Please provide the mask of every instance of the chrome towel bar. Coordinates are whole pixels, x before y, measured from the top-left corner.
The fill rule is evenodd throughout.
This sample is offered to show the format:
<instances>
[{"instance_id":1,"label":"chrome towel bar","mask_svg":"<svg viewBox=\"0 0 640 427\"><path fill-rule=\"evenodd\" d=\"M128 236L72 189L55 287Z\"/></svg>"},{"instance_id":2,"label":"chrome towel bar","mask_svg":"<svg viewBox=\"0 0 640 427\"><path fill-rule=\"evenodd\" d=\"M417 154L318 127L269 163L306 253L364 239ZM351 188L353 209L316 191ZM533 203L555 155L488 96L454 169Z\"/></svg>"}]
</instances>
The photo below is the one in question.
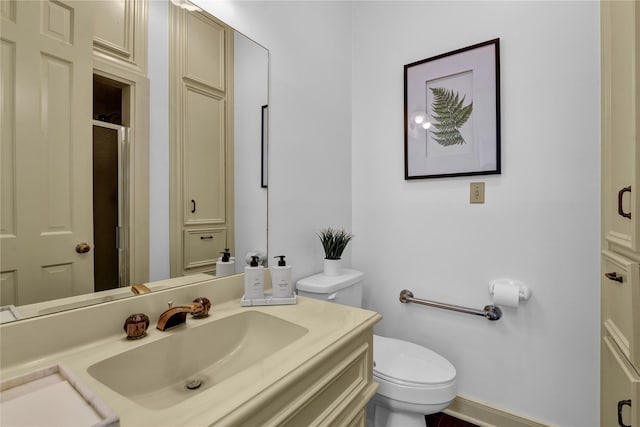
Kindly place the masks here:
<instances>
[{"instance_id":1,"label":"chrome towel bar","mask_svg":"<svg viewBox=\"0 0 640 427\"><path fill-rule=\"evenodd\" d=\"M415 298L412 292L405 289L400 292L400 302L404 303L408 303L410 302L433 307L465 313L482 316L491 321L500 319L502 315L502 311L499 307L492 305L486 305L483 310L468 308L460 306L442 303L423 299Z\"/></svg>"}]
</instances>

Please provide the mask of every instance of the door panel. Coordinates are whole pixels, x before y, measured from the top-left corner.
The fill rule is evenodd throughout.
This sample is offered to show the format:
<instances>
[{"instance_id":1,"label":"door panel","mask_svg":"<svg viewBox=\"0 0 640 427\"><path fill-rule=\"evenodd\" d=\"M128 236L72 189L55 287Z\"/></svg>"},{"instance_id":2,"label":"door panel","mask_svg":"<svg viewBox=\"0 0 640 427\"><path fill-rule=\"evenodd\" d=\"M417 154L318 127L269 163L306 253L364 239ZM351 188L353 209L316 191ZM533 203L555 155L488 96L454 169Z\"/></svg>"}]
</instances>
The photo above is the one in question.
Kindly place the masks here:
<instances>
[{"instance_id":1,"label":"door panel","mask_svg":"<svg viewBox=\"0 0 640 427\"><path fill-rule=\"evenodd\" d=\"M92 82L91 2L30 1L14 3L16 22L2 21L2 42L2 151L3 177L1 201L3 212L11 212L2 222L0 269L2 273L13 273L16 299L13 303L21 305L93 291L93 252L78 254L75 249L78 243L92 244L92 208L86 204L91 198L91 104ZM13 170L5 171L4 165L13 162ZM4 182L5 173L14 178Z\"/></svg>"},{"instance_id":2,"label":"door panel","mask_svg":"<svg viewBox=\"0 0 640 427\"><path fill-rule=\"evenodd\" d=\"M189 203L185 212L186 224L221 224L225 222L226 207L225 202L225 177L226 173L225 162L225 109L224 100L214 94L185 85L184 133L185 175L185 186L188 200L193 202Z\"/></svg>"}]
</instances>

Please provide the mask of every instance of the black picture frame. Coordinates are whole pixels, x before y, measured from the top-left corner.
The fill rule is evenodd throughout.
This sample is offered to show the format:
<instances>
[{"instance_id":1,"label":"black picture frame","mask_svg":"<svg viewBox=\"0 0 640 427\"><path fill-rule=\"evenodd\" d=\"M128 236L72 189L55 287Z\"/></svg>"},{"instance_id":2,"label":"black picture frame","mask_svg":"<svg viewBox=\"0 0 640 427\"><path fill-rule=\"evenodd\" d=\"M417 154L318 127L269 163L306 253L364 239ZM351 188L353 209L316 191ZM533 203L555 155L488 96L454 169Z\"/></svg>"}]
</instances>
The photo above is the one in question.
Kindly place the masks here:
<instances>
[{"instance_id":1,"label":"black picture frame","mask_svg":"<svg viewBox=\"0 0 640 427\"><path fill-rule=\"evenodd\" d=\"M491 40L404 65L404 144L405 180L465 176L501 174L500 97L500 67L499 38Z\"/></svg>"}]
</instances>

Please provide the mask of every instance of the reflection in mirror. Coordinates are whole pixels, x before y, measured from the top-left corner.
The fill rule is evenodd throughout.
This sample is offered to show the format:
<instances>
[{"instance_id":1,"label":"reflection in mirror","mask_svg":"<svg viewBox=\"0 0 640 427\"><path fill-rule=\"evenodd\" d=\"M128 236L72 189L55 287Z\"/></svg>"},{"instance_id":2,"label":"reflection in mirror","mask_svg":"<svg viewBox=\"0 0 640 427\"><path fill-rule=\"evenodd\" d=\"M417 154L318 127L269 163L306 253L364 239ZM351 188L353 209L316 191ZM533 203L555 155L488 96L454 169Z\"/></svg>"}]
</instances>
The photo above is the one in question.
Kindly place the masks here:
<instances>
[{"instance_id":1,"label":"reflection in mirror","mask_svg":"<svg viewBox=\"0 0 640 427\"><path fill-rule=\"evenodd\" d=\"M175 6L167 0L21 2L2 1L2 92L1 245L0 315L3 322L133 296L128 285L196 273L213 274L219 251L200 246L194 255L197 262L177 273L169 270L172 246L185 244L186 228L209 230L218 226L215 218L177 224L185 227L177 238L170 236L170 209L189 209L190 196L184 194L179 206L170 205L169 186L175 160L169 144L174 112L169 107L170 71L168 38L175 36L170 27L170 12ZM233 239L215 243L233 249L237 272L243 272L245 253L267 250L267 190L261 187L261 107L267 104L268 51L231 28L227 30L232 39L232 74L228 76L231 109L225 134L232 138L220 166L231 172L231 229L226 233ZM215 48L208 40L190 40L202 50ZM210 277L199 274L179 282L184 284ZM202 10L189 12L211 20L215 19ZM43 31L19 31L23 24ZM192 78L190 84L203 92L199 81ZM127 22L129 26L118 29L114 22ZM198 114L186 114L184 119L194 121ZM148 38L148 55L141 55ZM210 123L195 123L195 127L206 128ZM151 290L166 289L162 285Z\"/></svg>"}]
</instances>

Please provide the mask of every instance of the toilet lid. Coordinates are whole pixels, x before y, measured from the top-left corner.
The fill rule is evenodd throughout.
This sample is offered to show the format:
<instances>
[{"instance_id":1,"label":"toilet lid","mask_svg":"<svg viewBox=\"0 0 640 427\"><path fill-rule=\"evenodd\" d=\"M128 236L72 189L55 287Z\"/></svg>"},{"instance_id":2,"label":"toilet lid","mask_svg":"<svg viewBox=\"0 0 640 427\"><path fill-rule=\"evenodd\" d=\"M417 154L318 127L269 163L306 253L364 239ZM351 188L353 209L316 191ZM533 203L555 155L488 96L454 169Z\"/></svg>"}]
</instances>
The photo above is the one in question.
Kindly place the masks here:
<instances>
[{"instance_id":1,"label":"toilet lid","mask_svg":"<svg viewBox=\"0 0 640 427\"><path fill-rule=\"evenodd\" d=\"M416 344L401 340L374 335L373 355L374 359L374 375L381 378L397 383L416 386L449 383L455 379L456 373L455 367L443 357L429 349Z\"/></svg>"}]
</instances>

